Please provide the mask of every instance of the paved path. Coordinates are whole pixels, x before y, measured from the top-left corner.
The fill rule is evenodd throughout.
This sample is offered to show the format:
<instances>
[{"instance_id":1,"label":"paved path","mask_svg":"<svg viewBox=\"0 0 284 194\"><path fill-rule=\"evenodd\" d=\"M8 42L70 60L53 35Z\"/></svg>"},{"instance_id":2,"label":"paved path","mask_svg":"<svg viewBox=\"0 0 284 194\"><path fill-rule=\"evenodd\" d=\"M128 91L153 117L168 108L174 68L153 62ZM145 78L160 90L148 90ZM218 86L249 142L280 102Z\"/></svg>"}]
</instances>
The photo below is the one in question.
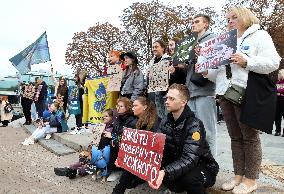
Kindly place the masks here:
<instances>
[{"instance_id":1,"label":"paved path","mask_svg":"<svg viewBox=\"0 0 284 194\"><path fill-rule=\"evenodd\" d=\"M36 193L67 193L69 194L82 193L86 194L91 193L97 193L102 194L111 193L114 183L102 183L94 181L89 176L70 180L65 177L59 177L53 174L53 167L63 167L76 161L78 157L77 153L59 157L37 144L29 146L23 146L19 143L24 140L28 135L22 128L15 128L8 127L4 128L0 128L0 150L1 154L0 163L0 194L12 193L21 193L25 194ZM263 150L263 172L266 174L261 174L260 179L261 185L255 194L284 194L284 188L284 141L284 137L277 137L265 134L261 135ZM232 176L232 164L229 138L224 124L218 126L218 155L217 159L222 169L217 178L216 188L220 188L221 183ZM159 192L151 190L145 184L129 192L130 194L139 193L159 193ZM219 192L210 190L209 194L227 193L231 192Z\"/></svg>"}]
</instances>

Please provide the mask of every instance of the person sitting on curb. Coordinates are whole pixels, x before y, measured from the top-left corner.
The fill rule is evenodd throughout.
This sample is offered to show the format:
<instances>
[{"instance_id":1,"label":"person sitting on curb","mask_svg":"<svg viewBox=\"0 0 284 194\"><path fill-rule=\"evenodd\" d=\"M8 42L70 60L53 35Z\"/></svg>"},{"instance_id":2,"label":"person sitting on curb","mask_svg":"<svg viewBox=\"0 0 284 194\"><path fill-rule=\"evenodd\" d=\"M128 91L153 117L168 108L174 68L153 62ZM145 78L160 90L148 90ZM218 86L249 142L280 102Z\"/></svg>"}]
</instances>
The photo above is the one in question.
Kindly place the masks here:
<instances>
[{"instance_id":1,"label":"person sitting on curb","mask_svg":"<svg viewBox=\"0 0 284 194\"><path fill-rule=\"evenodd\" d=\"M136 129L143 130L151 131L154 132L158 130L159 124L159 118L158 118L155 105L149 101L146 97L138 97L133 103L133 108L132 108L134 115L138 117L139 118L136 125ZM113 190L112 194L123 193L124 193L126 189L134 188L140 184L144 183L145 181L125 170L122 174L118 183ZM114 164L119 167L117 163Z\"/></svg>"},{"instance_id":2,"label":"person sitting on curb","mask_svg":"<svg viewBox=\"0 0 284 194\"><path fill-rule=\"evenodd\" d=\"M34 144L34 142L46 136L46 140L50 138L52 133L56 133L56 132L60 133L67 130L68 128L67 124L66 123L65 116L63 112L59 110L59 104L55 102L51 104L50 109L52 113L50 117L48 118L48 122L41 122L38 127L32 134L30 137L26 138L24 142L22 142L23 145L27 145Z\"/></svg>"},{"instance_id":3,"label":"person sitting on curb","mask_svg":"<svg viewBox=\"0 0 284 194\"><path fill-rule=\"evenodd\" d=\"M105 133L105 137L111 138L110 155L110 160L107 167L110 174L110 175L107 179L108 183L116 180L120 177L118 170L120 170L120 169L116 167L115 162L117 158L119 150L119 145L123 130L124 127L131 128L135 128L136 126L137 118L133 115L132 110L132 103L129 98L124 97L120 97L117 101L117 111L118 115L114 120L112 133L108 132Z\"/></svg>"},{"instance_id":4,"label":"person sitting on curb","mask_svg":"<svg viewBox=\"0 0 284 194\"><path fill-rule=\"evenodd\" d=\"M154 189L159 189L162 183L171 191L178 192L185 192L192 194L205 194L205 188L213 186L215 183L217 174L219 170L219 166L212 155L207 141L206 140L206 133L202 122L197 118L187 105L189 98L189 92L186 86L181 84L174 84L170 86L167 94L165 103L168 113L167 117L163 119L160 125L159 131L166 135L166 141L164 149L164 154L156 185L148 182L149 186Z\"/></svg>"}]
</instances>

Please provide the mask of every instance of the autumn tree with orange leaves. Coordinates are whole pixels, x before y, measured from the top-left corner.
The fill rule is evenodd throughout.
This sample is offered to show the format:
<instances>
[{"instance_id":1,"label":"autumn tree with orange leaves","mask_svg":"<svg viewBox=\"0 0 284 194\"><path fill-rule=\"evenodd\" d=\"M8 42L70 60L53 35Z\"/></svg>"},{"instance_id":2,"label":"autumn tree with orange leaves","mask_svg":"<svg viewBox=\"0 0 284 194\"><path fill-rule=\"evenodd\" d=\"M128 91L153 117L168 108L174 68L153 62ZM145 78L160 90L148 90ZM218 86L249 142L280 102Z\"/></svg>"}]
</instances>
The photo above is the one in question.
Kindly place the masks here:
<instances>
[{"instance_id":1,"label":"autumn tree with orange leaves","mask_svg":"<svg viewBox=\"0 0 284 194\"><path fill-rule=\"evenodd\" d=\"M109 50L113 48L121 47L121 41L123 33L117 28L108 23L101 24L98 23L94 26L89 28L87 32L81 32L75 33L71 43L69 43L66 52L65 56L66 64L70 65L74 71L85 70L89 73L94 76L98 76L103 74L104 68L107 63L107 55Z\"/></svg>"}]
</instances>

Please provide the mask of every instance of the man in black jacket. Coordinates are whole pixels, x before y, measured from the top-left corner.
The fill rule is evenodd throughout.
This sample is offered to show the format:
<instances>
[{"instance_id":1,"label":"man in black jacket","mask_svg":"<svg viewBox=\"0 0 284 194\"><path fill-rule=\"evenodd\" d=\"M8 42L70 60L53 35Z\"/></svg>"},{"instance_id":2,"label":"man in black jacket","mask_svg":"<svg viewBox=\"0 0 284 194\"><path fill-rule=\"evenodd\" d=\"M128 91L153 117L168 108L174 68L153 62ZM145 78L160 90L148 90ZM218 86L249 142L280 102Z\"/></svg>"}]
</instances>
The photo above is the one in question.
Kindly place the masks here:
<instances>
[{"instance_id":1,"label":"man in black jacket","mask_svg":"<svg viewBox=\"0 0 284 194\"><path fill-rule=\"evenodd\" d=\"M204 127L201 121L194 116L194 114L187 105L189 98L189 93L186 86L179 84L172 84L169 88L166 98L166 107L169 113L165 119L162 122L160 126L160 131L166 135L166 141L164 149L164 157L162 163L162 169L160 170L156 185L154 185L148 182L151 188L158 189L162 183L170 190L176 192L181 192L185 191L189 194L205 194L205 188L210 187L214 185L219 168L210 151L209 146L206 140L206 135Z\"/></svg>"}]
</instances>

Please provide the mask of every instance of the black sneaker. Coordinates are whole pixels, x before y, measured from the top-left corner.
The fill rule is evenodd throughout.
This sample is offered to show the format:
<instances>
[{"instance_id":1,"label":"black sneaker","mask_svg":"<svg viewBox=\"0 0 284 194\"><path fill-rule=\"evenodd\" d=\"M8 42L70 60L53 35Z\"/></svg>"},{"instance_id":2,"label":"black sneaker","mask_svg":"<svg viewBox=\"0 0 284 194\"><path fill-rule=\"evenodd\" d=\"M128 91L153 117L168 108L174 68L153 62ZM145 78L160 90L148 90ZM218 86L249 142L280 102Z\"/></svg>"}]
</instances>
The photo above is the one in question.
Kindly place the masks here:
<instances>
[{"instance_id":1,"label":"black sneaker","mask_svg":"<svg viewBox=\"0 0 284 194\"><path fill-rule=\"evenodd\" d=\"M67 173L69 168L65 168L67 167L63 168L54 168L54 171L57 176L67 176Z\"/></svg>"},{"instance_id":2,"label":"black sneaker","mask_svg":"<svg viewBox=\"0 0 284 194\"><path fill-rule=\"evenodd\" d=\"M280 136L282 134L280 132L276 132L275 135L276 136Z\"/></svg>"},{"instance_id":3,"label":"black sneaker","mask_svg":"<svg viewBox=\"0 0 284 194\"><path fill-rule=\"evenodd\" d=\"M67 171L66 176L70 178L68 179L72 179L76 178L77 172L77 170L76 169L72 169L68 168Z\"/></svg>"}]
</instances>

